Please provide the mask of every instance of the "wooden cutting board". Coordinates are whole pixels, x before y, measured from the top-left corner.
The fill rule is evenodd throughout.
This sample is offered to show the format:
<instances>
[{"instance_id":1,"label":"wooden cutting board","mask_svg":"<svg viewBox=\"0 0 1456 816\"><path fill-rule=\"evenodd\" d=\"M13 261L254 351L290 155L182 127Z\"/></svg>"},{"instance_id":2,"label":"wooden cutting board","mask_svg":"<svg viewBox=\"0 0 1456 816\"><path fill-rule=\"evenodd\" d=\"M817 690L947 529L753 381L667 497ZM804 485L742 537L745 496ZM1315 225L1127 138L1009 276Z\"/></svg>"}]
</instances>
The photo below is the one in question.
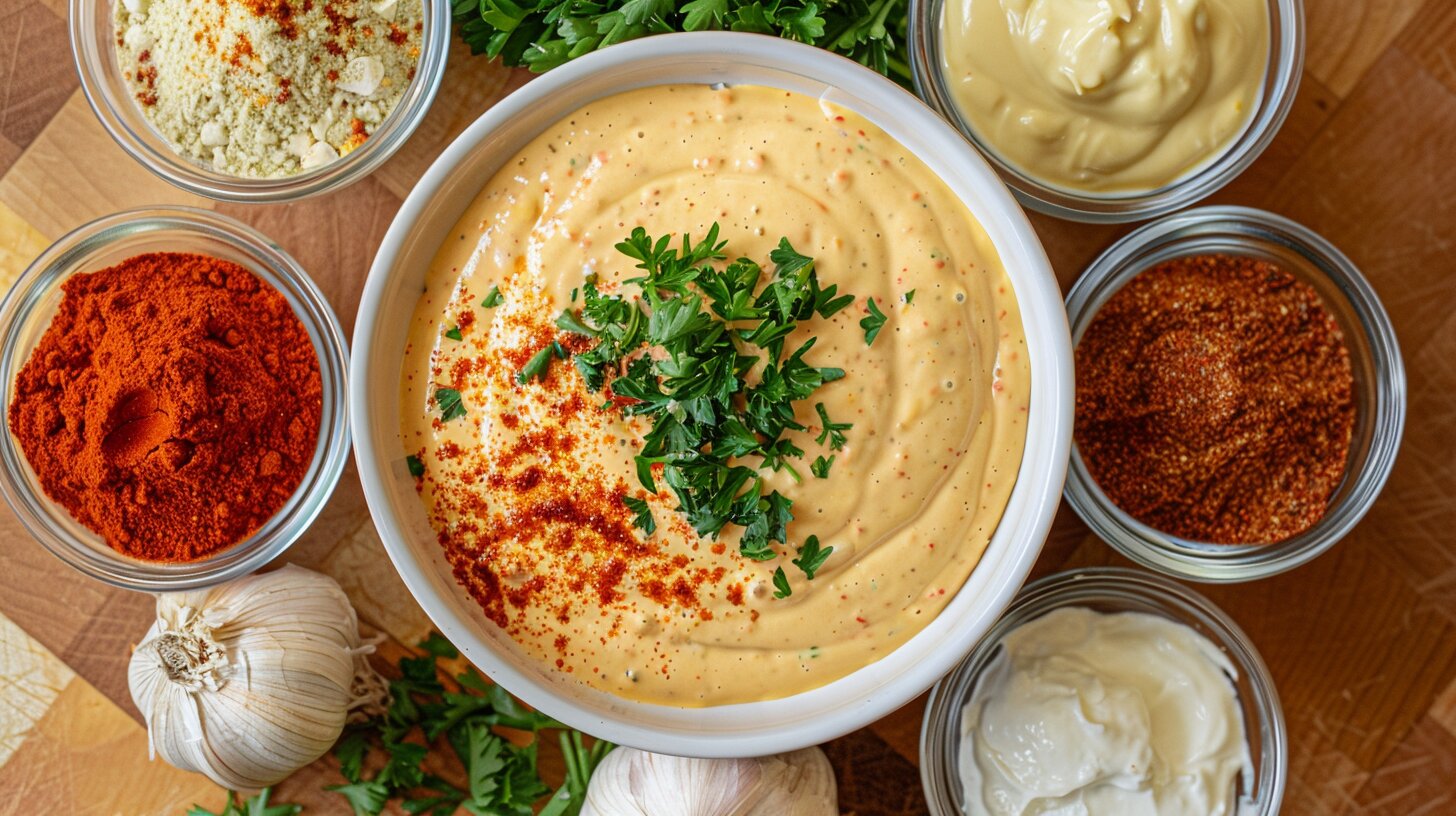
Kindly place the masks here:
<instances>
[{"instance_id":1,"label":"wooden cutting board","mask_svg":"<svg viewBox=\"0 0 1456 816\"><path fill-rule=\"evenodd\" d=\"M1292 772L1284 814L1456 814L1456 396L1456 4L1448 0L1305 0L1309 27L1307 67L1293 113L1268 153L1214 201L1269 208L1307 224L1337 243L1369 276L1395 320L1409 375L1409 419L1401 458L1381 500L1359 529L1330 553L1290 574L1251 584L1205 590L1251 634L1272 669L1289 720ZM185 202L226 212L258 227L303 262L350 328L369 261L399 203L442 147L493 102L530 78L456 50L434 109L410 143L374 176L341 192L293 205L244 206L194 199L157 180L117 149L86 106L70 63L63 0L0 0L0 287L7 287L50 241L87 220L128 207ZM193 801L216 808L223 794L204 779L147 760L146 735L124 685L128 649L150 624L152 600L140 594L111 590L70 571L39 548L6 509L0 523L0 814L178 814ZM339 577L370 625L407 644L429 627L382 553L351 467L322 517L286 558ZM859 816L926 813L915 764L922 700L826 747L840 775L842 808ZM1033 217L1063 286L1127 227L1078 225ZM1071 566L1124 563L1064 508L1036 570L1041 575ZM348 813L342 801L318 788L339 781L327 758L284 785L274 800L304 802L314 814Z\"/></svg>"}]
</instances>

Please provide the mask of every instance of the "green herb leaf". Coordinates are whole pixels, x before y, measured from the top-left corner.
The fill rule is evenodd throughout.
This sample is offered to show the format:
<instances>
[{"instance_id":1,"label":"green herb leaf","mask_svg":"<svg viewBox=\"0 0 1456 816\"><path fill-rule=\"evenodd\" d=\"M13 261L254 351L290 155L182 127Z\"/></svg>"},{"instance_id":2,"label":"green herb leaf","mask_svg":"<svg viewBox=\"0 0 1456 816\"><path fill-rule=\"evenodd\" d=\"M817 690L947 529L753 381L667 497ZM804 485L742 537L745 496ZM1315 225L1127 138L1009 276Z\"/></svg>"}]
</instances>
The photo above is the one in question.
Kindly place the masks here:
<instances>
[{"instance_id":1,"label":"green herb leaf","mask_svg":"<svg viewBox=\"0 0 1456 816\"><path fill-rule=\"evenodd\" d=\"M352 731L337 743L334 749L334 753L339 762L341 773L348 782L356 783L361 781L363 759L368 750L368 743L362 732Z\"/></svg>"},{"instance_id":2,"label":"green herb leaf","mask_svg":"<svg viewBox=\"0 0 1456 816\"><path fill-rule=\"evenodd\" d=\"M813 580L817 572L827 560L833 551L833 547L821 548L817 536L810 535L806 540L804 544L799 550L798 557L791 562L802 571L808 579Z\"/></svg>"},{"instance_id":3,"label":"green herb leaf","mask_svg":"<svg viewBox=\"0 0 1456 816\"><path fill-rule=\"evenodd\" d=\"M903 301L906 306L912 305L917 290L912 289L903 294Z\"/></svg>"},{"instance_id":4,"label":"green herb leaf","mask_svg":"<svg viewBox=\"0 0 1456 816\"><path fill-rule=\"evenodd\" d=\"M441 412L441 419L446 422L465 415L466 411L459 391L451 388L438 388L435 392L434 398L437 406Z\"/></svg>"},{"instance_id":5,"label":"green herb leaf","mask_svg":"<svg viewBox=\"0 0 1456 816\"><path fill-rule=\"evenodd\" d=\"M186 812L186 816L295 816L303 810L302 806L297 804L286 804L270 805L271 787L263 789L256 795L239 802L237 792L229 790L223 810L215 813L195 804Z\"/></svg>"},{"instance_id":6,"label":"green herb leaf","mask_svg":"<svg viewBox=\"0 0 1456 816\"><path fill-rule=\"evenodd\" d=\"M831 456L827 459L821 455L816 457L811 466L811 472L818 478L823 479L828 477L830 469L836 457Z\"/></svg>"},{"instance_id":7,"label":"green herb leaf","mask_svg":"<svg viewBox=\"0 0 1456 816\"><path fill-rule=\"evenodd\" d=\"M792 591L783 567L778 567L773 575L773 583L775 587L774 599L783 599L791 596Z\"/></svg>"},{"instance_id":8,"label":"green herb leaf","mask_svg":"<svg viewBox=\"0 0 1456 816\"><path fill-rule=\"evenodd\" d=\"M643 530L646 535L652 535L655 531L657 526L649 504L644 500L632 497L623 497L623 503L635 514L634 525Z\"/></svg>"},{"instance_id":9,"label":"green herb leaf","mask_svg":"<svg viewBox=\"0 0 1456 816\"><path fill-rule=\"evenodd\" d=\"M412 477L417 478L422 477L425 472L425 466L418 456L411 454L406 457L406 462L408 471Z\"/></svg>"},{"instance_id":10,"label":"green herb leaf","mask_svg":"<svg viewBox=\"0 0 1456 816\"><path fill-rule=\"evenodd\" d=\"M452 340L459 341L463 340L463 335L459 326L455 325L445 332L444 336Z\"/></svg>"},{"instance_id":11,"label":"green herb leaf","mask_svg":"<svg viewBox=\"0 0 1456 816\"><path fill-rule=\"evenodd\" d=\"M493 286L481 303L481 306L485 308L493 308L501 304L504 299L497 286Z\"/></svg>"},{"instance_id":12,"label":"green herb leaf","mask_svg":"<svg viewBox=\"0 0 1456 816\"><path fill-rule=\"evenodd\" d=\"M832 422L823 403L816 403L815 408L820 420L822 430L816 438L817 442L822 445L827 441L832 450L841 450L846 443L846 438L843 432L853 428L853 423L840 423Z\"/></svg>"},{"instance_id":13,"label":"green herb leaf","mask_svg":"<svg viewBox=\"0 0 1456 816\"><path fill-rule=\"evenodd\" d=\"M553 358L567 359L568 354L558 341L553 341L536 353L516 375L516 382L523 385L534 379L545 380L551 362Z\"/></svg>"},{"instance_id":14,"label":"green herb leaf","mask_svg":"<svg viewBox=\"0 0 1456 816\"><path fill-rule=\"evenodd\" d=\"M866 346L871 346L886 321L886 316L880 311L872 296L867 301L867 307L870 314L864 318L860 320L859 324L865 333Z\"/></svg>"},{"instance_id":15,"label":"green herb leaf","mask_svg":"<svg viewBox=\"0 0 1456 816\"><path fill-rule=\"evenodd\" d=\"M386 785L377 781L369 781L344 785L326 786L325 790L338 793L345 798L356 816L377 816L382 812L390 794Z\"/></svg>"}]
</instances>

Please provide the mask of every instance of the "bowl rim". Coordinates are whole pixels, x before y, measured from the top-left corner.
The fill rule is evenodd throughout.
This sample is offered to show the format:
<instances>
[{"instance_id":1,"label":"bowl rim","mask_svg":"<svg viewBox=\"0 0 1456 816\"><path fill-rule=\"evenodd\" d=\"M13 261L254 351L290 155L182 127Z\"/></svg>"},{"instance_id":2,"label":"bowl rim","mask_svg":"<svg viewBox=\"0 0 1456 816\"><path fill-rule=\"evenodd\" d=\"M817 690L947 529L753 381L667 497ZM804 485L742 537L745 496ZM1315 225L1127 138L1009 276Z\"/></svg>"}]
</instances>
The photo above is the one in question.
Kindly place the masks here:
<instances>
[{"instance_id":1,"label":"bowl rim","mask_svg":"<svg viewBox=\"0 0 1456 816\"><path fill-rule=\"evenodd\" d=\"M1310 268L1330 281L1355 313L1362 346L1368 347L1372 359L1375 415L1371 424L1371 450L1358 470L1346 474L1353 484L1312 528L1281 543L1251 545L1213 545L1182 541L1138 521L1111 502L1088 473L1074 440L1065 492L1067 503L1098 537L1138 564L1174 577L1208 583L1229 583L1260 579L1294 569L1332 548L1364 518L1379 496L1392 471L1400 448L1406 413L1406 377L1395 330L1376 292L1354 263L1327 239L1302 224L1271 212L1243 206L1217 205L1182 211L1142 226L1110 245L1085 270L1065 297L1074 346L1103 303L1127 282L1150 266L1140 258L1143 250L1157 245L1161 253L1209 239L1209 229L1294 252L1308 259Z\"/></svg>"},{"instance_id":2,"label":"bowl rim","mask_svg":"<svg viewBox=\"0 0 1456 816\"><path fill-rule=\"evenodd\" d=\"M532 706L576 728L617 743L665 753L707 757L758 756L819 744L881 718L923 692L969 648L978 631L986 629L1020 586L1036 558L1059 501L1070 441L1071 403L1070 342L1055 276L1027 217L984 161L936 114L891 81L854 62L823 50L762 35L722 32L659 35L620 44L586 55L542 76L491 107L443 152L406 199L385 237L366 281L355 329L350 400L356 432L356 459L365 496L384 545L407 587L441 631L494 680ZM386 484L392 460L402 474L403 451L384 452L398 429L381 429L381 440L374 439L370 394L371 364L388 281L416 223L452 174L494 131L527 112L542 97L570 99L579 106L609 93L560 97L588 78L650 62L657 69L664 62L702 74L721 65L741 76L758 69L801 78L841 97L849 85L860 110L870 107L915 121L915 129L947 156L959 156L956 166L990 197L979 218L1005 262L1026 265L1013 279L1031 347L1035 328L1034 379L1028 426L1045 419L1039 439L1029 435L1023 466L999 531L1010 531L1011 508L1022 508L1013 525L1026 532L1010 543L994 537L981 564L1005 562L999 574L987 567L981 596L973 598L962 589L939 617L893 654L817 689L775 700L705 708L681 708L630 701L582 686L567 693L496 658L496 649L472 633L482 623L465 620L433 586L423 560L416 562ZM979 605L964 614L971 626L950 629L950 616L962 600ZM891 659L913 643L925 655L901 668ZM388 371L385 386L397 390L398 371ZM911 150L932 166L949 162ZM814 715L810 701L821 707L823 716ZM926 640L940 627L942 640ZM601 703L594 708L581 701L584 697ZM640 81L631 87L671 82ZM671 727L650 724L670 718ZM991 555L991 547L1001 547L1005 554Z\"/></svg>"},{"instance_id":3,"label":"bowl rim","mask_svg":"<svg viewBox=\"0 0 1456 816\"><path fill-rule=\"evenodd\" d=\"M71 568L111 586L143 592L183 591L209 587L258 570L282 554L308 530L331 496L349 459L351 427L347 417L347 344L336 314L316 284L288 253L258 231L228 216L192 207L168 206L128 210L98 218L67 232L33 261L0 303L0 425L0 494L33 538ZM318 438L310 465L290 499L253 535L205 560L179 563L151 563L119 556L99 555L52 519L54 515L70 515L42 492L34 489L30 466L9 429L9 403L19 369L28 359L18 361L16 344L37 303L72 275L92 271L77 266L86 256L117 241L153 233L163 235L183 232L232 246L257 259L243 266L285 298L312 340L319 359L322 407Z\"/></svg>"},{"instance_id":4,"label":"bowl rim","mask_svg":"<svg viewBox=\"0 0 1456 816\"><path fill-rule=\"evenodd\" d=\"M959 716L965 700L1004 637L1018 626L1061 608L1083 606L1100 600L1134 598L1167 611L1194 619L1209 632L1202 633L1224 652L1249 682L1254 699L1240 701L1242 710L1255 712L1259 723L1260 775L1267 768L1268 795L1255 803L1259 809L1244 816L1273 816L1278 813L1287 784L1289 769L1287 725L1274 678L1250 637L1230 615L1202 594L1162 575L1125 567L1099 566L1069 569L1049 574L1027 584L996 624L953 671L935 685L928 698L918 743L922 785L932 816L960 816L952 790L960 784L958 767L949 758L960 749L958 741L946 739L947 732L960 735ZM1246 739L1252 747L1255 735L1246 734Z\"/></svg>"},{"instance_id":5,"label":"bowl rim","mask_svg":"<svg viewBox=\"0 0 1456 816\"><path fill-rule=\"evenodd\" d=\"M212 171L175 151L151 125L125 92L119 100L103 66L115 46L99 44L87 26L94 26L98 13L110 16L117 0L69 0L68 31L73 61L84 97L99 121L118 146L151 173L186 192L214 200L247 203L263 203L295 201L346 187L373 173L403 146L426 116L441 85L447 63L452 26L449 0L414 0L421 3L423 29L416 72L397 105L363 145L336 160L316 168L280 178L246 178Z\"/></svg>"},{"instance_id":6,"label":"bowl rim","mask_svg":"<svg viewBox=\"0 0 1456 816\"><path fill-rule=\"evenodd\" d=\"M1271 48L1259 104L1244 127L1224 149L1185 174L1155 190L1099 193L1079 191L1043 182L1004 159L988 144L983 144L947 89L940 65L940 15L947 0L910 0L907 35L912 78L917 94L949 121L997 171L1016 197L1026 207L1057 218L1086 223L1125 223L1158 217L1192 205L1221 189L1249 167L1271 144L1292 109L1302 78L1306 46L1304 0L1269 0Z\"/></svg>"}]
</instances>

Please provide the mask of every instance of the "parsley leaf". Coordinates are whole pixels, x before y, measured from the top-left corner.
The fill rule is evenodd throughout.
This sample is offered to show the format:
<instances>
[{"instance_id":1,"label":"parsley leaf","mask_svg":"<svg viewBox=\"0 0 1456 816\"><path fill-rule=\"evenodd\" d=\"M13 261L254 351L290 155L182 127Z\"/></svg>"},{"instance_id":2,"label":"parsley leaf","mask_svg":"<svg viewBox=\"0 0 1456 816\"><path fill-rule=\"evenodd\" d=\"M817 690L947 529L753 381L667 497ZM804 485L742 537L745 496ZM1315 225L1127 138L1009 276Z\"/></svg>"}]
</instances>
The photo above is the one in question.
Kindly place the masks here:
<instances>
[{"instance_id":1,"label":"parsley leaf","mask_svg":"<svg viewBox=\"0 0 1456 816\"><path fill-rule=\"evenodd\" d=\"M485 308L493 308L501 304L504 299L497 286L493 286L481 303L481 306Z\"/></svg>"},{"instance_id":2,"label":"parsley leaf","mask_svg":"<svg viewBox=\"0 0 1456 816\"><path fill-rule=\"evenodd\" d=\"M817 536L810 535L805 541L804 545L800 548L798 556L791 562L802 571L808 579L813 580L817 572L827 560L834 550L833 546L821 549Z\"/></svg>"},{"instance_id":3,"label":"parsley leaf","mask_svg":"<svg viewBox=\"0 0 1456 816\"><path fill-rule=\"evenodd\" d=\"M820 419L822 431L815 439L820 445L825 444L827 440L832 450L841 450L846 443L846 437L842 432L853 428L853 423L840 423L832 422L823 403L816 403L815 408Z\"/></svg>"},{"instance_id":4,"label":"parsley leaf","mask_svg":"<svg viewBox=\"0 0 1456 816\"><path fill-rule=\"evenodd\" d=\"M199 806L195 805L186 812L186 816L297 816L303 809L301 805L295 804L270 805L271 787L263 789L256 795L239 802L235 791L229 790L223 810L215 813Z\"/></svg>"},{"instance_id":5,"label":"parsley leaf","mask_svg":"<svg viewBox=\"0 0 1456 816\"><path fill-rule=\"evenodd\" d=\"M817 457L811 465L811 471L815 477L822 479L827 478L831 467L836 457L831 456L827 459L821 455Z\"/></svg>"},{"instance_id":6,"label":"parsley leaf","mask_svg":"<svg viewBox=\"0 0 1456 816\"><path fill-rule=\"evenodd\" d=\"M434 395L437 407L441 410L441 419L446 422L465 415L466 411L459 391L451 388L438 388Z\"/></svg>"},{"instance_id":7,"label":"parsley leaf","mask_svg":"<svg viewBox=\"0 0 1456 816\"><path fill-rule=\"evenodd\" d=\"M774 599L783 599L791 596L792 591L783 567L778 567L773 575L773 583L775 587Z\"/></svg>"},{"instance_id":8,"label":"parsley leaf","mask_svg":"<svg viewBox=\"0 0 1456 816\"><path fill-rule=\"evenodd\" d=\"M908 306L912 304L915 298L916 290L912 289L903 294L902 298L905 305Z\"/></svg>"},{"instance_id":9,"label":"parsley leaf","mask_svg":"<svg viewBox=\"0 0 1456 816\"><path fill-rule=\"evenodd\" d=\"M463 340L463 335L459 326L455 325L445 332L444 336L452 340L459 341Z\"/></svg>"},{"instance_id":10,"label":"parsley leaf","mask_svg":"<svg viewBox=\"0 0 1456 816\"><path fill-rule=\"evenodd\" d=\"M558 341L553 341L536 353L516 375L516 382L523 385L533 379L545 380L553 358L567 359L568 354Z\"/></svg>"},{"instance_id":11,"label":"parsley leaf","mask_svg":"<svg viewBox=\"0 0 1456 816\"><path fill-rule=\"evenodd\" d=\"M424 475L425 471L425 467L420 458L416 455L411 454L406 457L406 462L408 471L412 477L418 478Z\"/></svg>"},{"instance_id":12,"label":"parsley leaf","mask_svg":"<svg viewBox=\"0 0 1456 816\"><path fill-rule=\"evenodd\" d=\"M873 297L867 299L867 307L870 314L864 318L860 320L859 324L865 333L865 341L867 346L871 346L887 319L879 309Z\"/></svg>"},{"instance_id":13,"label":"parsley leaf","mask_svg":"<svg viewBox=\"0 0 1456 816\"><path fill-rule=\"evenodd\" d=\"M623 503L635 513L634 524L644 531L645 535L652 535L656 529L656 523L650 507L646 501L632 497L623 497Z\"/></svg>"},{"instance_id":14,"label":"parsley leaf","mask_svg":"<svg viewBox=\"0 0 1456 816\"><path fill-rule=\"evenodd\" d=\"M377 816L382 812L389 795L389 789L384 783L377 781L349 783L344 785L326 786L325 790L338 793L345 798L356 816Z\"/></svg>"}]
</instances>

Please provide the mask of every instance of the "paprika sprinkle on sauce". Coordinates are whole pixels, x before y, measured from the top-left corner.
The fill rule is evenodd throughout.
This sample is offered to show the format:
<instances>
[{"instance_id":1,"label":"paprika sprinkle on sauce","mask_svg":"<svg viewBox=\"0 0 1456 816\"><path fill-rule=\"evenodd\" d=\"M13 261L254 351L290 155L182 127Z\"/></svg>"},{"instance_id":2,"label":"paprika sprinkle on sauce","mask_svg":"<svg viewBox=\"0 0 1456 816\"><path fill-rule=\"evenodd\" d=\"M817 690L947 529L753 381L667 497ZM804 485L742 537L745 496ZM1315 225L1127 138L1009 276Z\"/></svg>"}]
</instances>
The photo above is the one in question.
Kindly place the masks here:
<instances>
[{"instance_id":1,"label":"paprika sprinkle on sauce","mask_svg":"<svg viewBox=\"0 0 1456 816\"><path fill-rule=\"evenodd\" d=\"M288 502L312 460L321 424L322 392L319 362L307 332L284 297L237 263L194 254L156 253L137 256L109 268L67 279L59 310L17 378L8 424L47 495L122 554L153 562L186 562L208 557L246 539Z\"/></svg>"},{"instance_id":2,"label":"paprika sprinkle on sauce","mask_svg":"<svg viewBox=\"0 0 1456 816\"><path fill-rule=\"evenodd\" d=\"M1112 502L1135 518L1163 532L1186 539L1217 544L1272 544L1302 533L1321 519L1344 474L1355 420L1351 363L1341 330L1313 288L1266 261L1225 255L1207 255L1175 259L1139 274L1103 305L1076 348L1077 384L1075 438L1088 472Z\"/></svg>"}]
</instances>

